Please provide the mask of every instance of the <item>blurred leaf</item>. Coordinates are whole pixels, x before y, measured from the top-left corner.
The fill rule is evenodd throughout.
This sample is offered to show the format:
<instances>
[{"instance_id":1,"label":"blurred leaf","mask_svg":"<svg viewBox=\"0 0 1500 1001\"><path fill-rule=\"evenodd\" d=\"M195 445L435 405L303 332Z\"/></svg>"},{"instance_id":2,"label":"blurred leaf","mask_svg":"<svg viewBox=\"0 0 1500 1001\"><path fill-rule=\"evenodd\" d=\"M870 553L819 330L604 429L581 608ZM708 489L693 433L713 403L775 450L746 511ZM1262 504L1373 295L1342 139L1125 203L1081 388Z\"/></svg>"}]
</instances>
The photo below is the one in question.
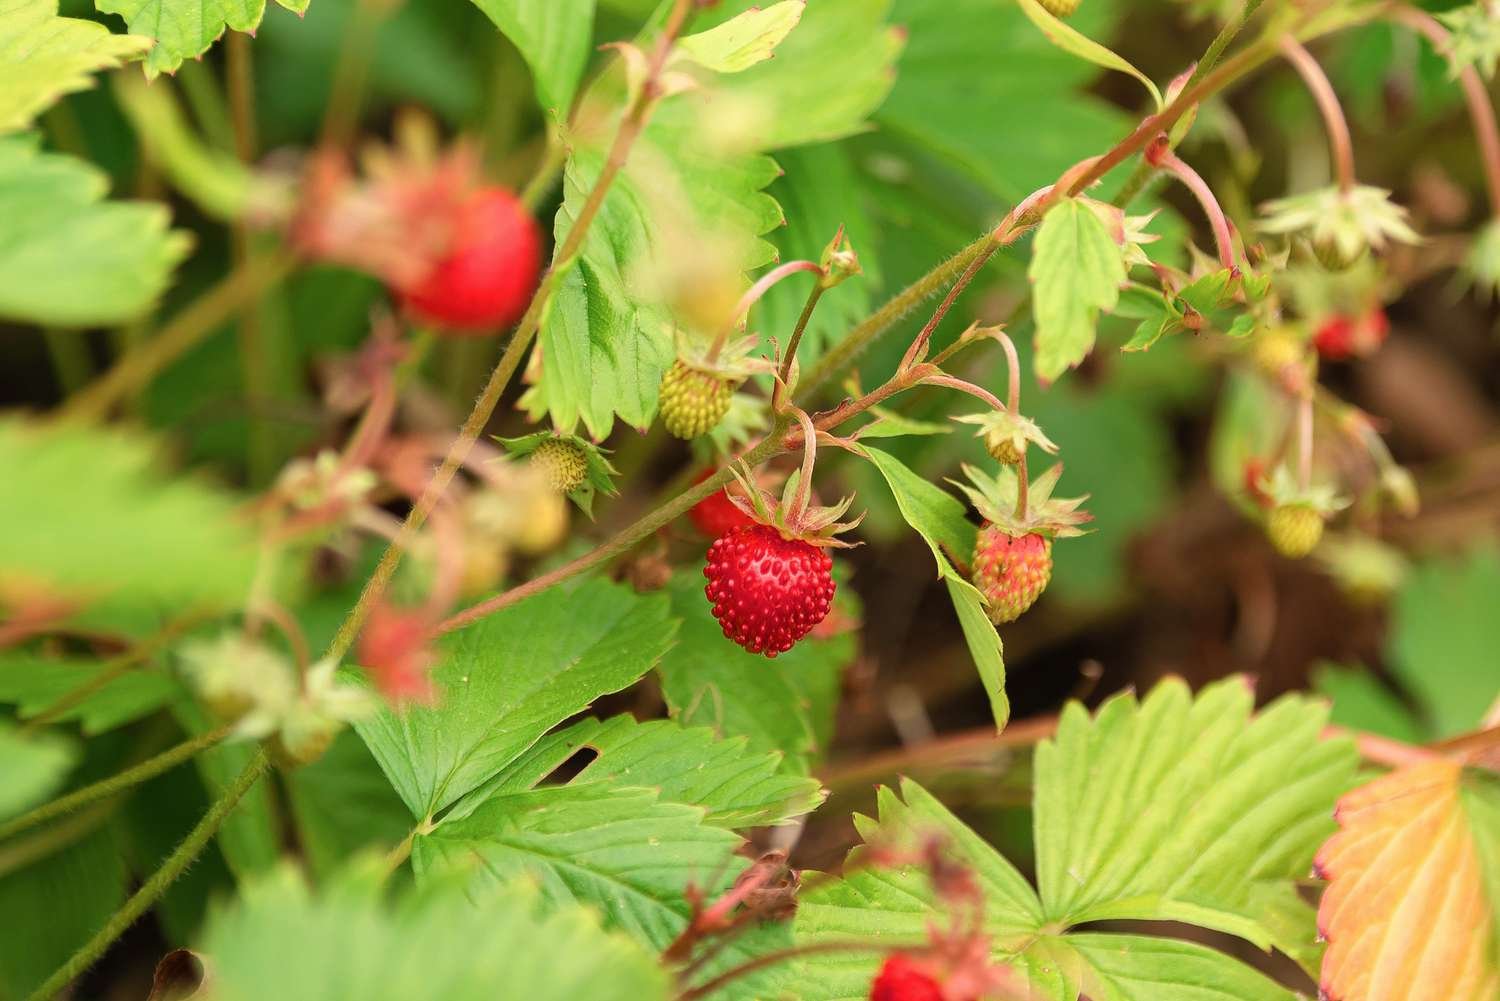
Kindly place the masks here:
<instances>
[{"instance_id":1,"label":"blurred leaf","mask_svg":"<svg viewBox=\"0 0 1500 1001\"><path fill-rule=\"evenodd\" d=\"M62 735L47 731L29 734L21 731L6 721L0 719L0 773L6 778L0 785L0 819L8 818L37 805L59 790L77 761L77 752L72 742Z\"/></svg>"},{"instance_id":2,"label":"blurred leaf","mask_svg":"<svg viewBox=\"0 0 1500 1001\"><path fill-rule=\"evenodd\" d=\"M1163 107L1162 95L1152 80L1122 57L1057 18L1036 0L1017 0L1021 9L1045 37L1061 50L1104 68L1116 70L1134 77L1144 85L1152 97L1158 110Z\"/></svg>"},{"instance_id":3,"label":"blurred leaf","mask_svg":"<svg viewBox=\"0 0 1500 1001\"><path fill-rule=\"evenodd\" d=\"M150 38L112 34L105 26L87 20L57 16L57 0L0 0L0 134L26 127L33 118L65 94L93 87L92 72L119 66L151 48Z\"/></svg>"},{"instance_id":4,"label":"blurred leaf","mask_svg":"<svg viewBox=\"0 0 1500 1001\"><path fill-rule=\"evenodd\" d=\"M944 549L961 559L972 554L975 544L975 528L965 519L965 506L950 494L916 474L887 453L866 447L861 449L885 478L907 523L925 539L937 562L939 576L944 579L968 646L987 694L997 730L1003 730L1009 718L1010 706L1005 690L1005 669L1000 639L985 610L985 603L980 593L969 580L954 569Z\"/></svg>"},{"instance_id":5,"label":"blurred leaf","mask_svg":"<svg viewBox=\"0 0 1500 1001\"><path fill-rule=\"evenodd\" d=\"M589 57L595 0L475 0L476 4L515 45L530 66L535 80L538 100L556 121L565 121Z\"/></svg>"},{"instance_id":6,"label":"blurred leaf","mask_svg":"<svg viewBox=\"0 0 1500 1001\"><path fill-rule=\"evenodd\" d=\"M786 773L780 767L783 756L780 752L749 753L747 737L718 740L708 728L686 728L674 721L658 720L640 723L628 716L618 716L602 721L590 717L564 730L547 735L497 778L496 792L518 792L534 788L581 750L588 749L597 755L568 782L574 785L595 781L654 789L662 801L703 807L707 824L731 829L778 824L816 809L824 794L816 780Z\"/></svg>"},{"instance_id":7,"label":"blurred leaf","mask_svg":"<svg viewBox=\"0 0 1500 1001\"><path fill-rule=\"evenodd\" d=\"M71 425L44 428L13 420L0 422L0 523L26 528L0 533L0 581L57 591L66 596L148 606L157 603L183 606L239 604L248 589L255 563L250 526L234 519L234 499L204 484L184 480L173 482L159 476L150 440L136 434Z\"/></svg>"},{"instance_id":8,"label":"blurred leaf","mask_svg":"<svg viewBox=\"0 0 1500 1001\"><path fill-rule=\"evenodd\" d=\"M665 598L638 596L627 587L592 578L572 587L556 587L450 634L442 644L443 663L433 673L441 698L437 707L409 706L399 713L389 709L354 725L415 818L427 818L484 784L558 723L587 708L599 696L624 689L654 666L675 637Z\"/></svg>"},{"instance_id":9,"label":"blurred leaf","mask_svg":"<svg viewBox=\"0 0 1500 1001\"><path fill-rule=\"evenodd\" d=\"M1026 20L1019 6L987 0L953 0L939 5L926 0L898 0L893 17L908 30L908 38L895 88L877 116L880 124L925 152L947 159L997 198L1014 203L1041 186L1055 181L1062 171L1087 156L1097 154L1128 131L1131 123L1118 109L1081 92L1098 71L1050 45ZM1085 3L1071 21L1076 28L1095 37L1106 37L1114 12L1109 5Z\"/></svg>"},{"instance_id":10,"label":"blurred leaf","mask_svg":"<svg viewBox=\"0 0 1500 1001\"><path fill-rule=\"evenodd\" d=\"M1118 299L1120 284L1127 278L1122 251L1097 215L1077 199L1063 199L1046 214L1037 233L1028 275L1034 286L1036 352L1034 362L1040 379L1051 381L1081 362L1093 347L1100 312L1112 309Z\"/></svg>"},{"instance_id":11,"label":"blurred leaf","mask_svg":"<svg viewBox=\"0 0 1500 1001\"><path fill-rule=\"evenodd\" d=\"M845 633L828 639L807 638L774 659L746 652L724 636L703 593L702 577L696 570L676 574L668 587L674 616L681 619L677 644L663 657L658 667L664 696L674 719L684 726L709 726L720 738L746 737L751 752L782 752L782 771L806 776L827 750L842 670L854 657L854 636ZM836 603L833 615L841 614L841 605Z\"/></svg>"},{"instance_id":12,"label":"blurred leaf","mask_svg":"<svg viewBox=\"0 0 1500 1001\"><path fill-rule=\"evenodd\" d=\"M990 937L992 960L1013 967L1034 996L1070 1001L1081 995L1125 1001L1292 1001L1294 994L1244 964L1196 943L1129 935L1072 932L1070 928L1110 920L1175 920L1223 930L1300 955L1316 945L1310 913L1286 907L1283 892L1304 876L1320 841L1332 827L1330 806L1352 778L1358 758L1348 740L1320 741L1324 712L1308 700L1287 697L1251 718L1252 693L1242 679L1232 678L1208 687L1194 700L1180 681L1164 681L1140 704L1132 694L1113 697L1092 718L1075 702L1066 707L1055 738L1041 743L1036 753L1035 824L1039 893L1000 855L914 782L903 781L900 800L888 789L879 793L880 821L855 817L863 842L911 852L938 835L949 859L973 871L984 900L982 931ZM920 946L944 910L922 865L874 867L855 866L804 895L794 927L798 944L875 935L888 947ZM832 953L803 959L797 982L806 1001L864 998L880 956Z\"/></svg>"},{"instance_id":13,"label":"blurred leaf","mask_svg":"<svg viewBox=\"0 0 1500 1001\"><path fill-rule=\"evenodd\" d=\"M144 63L148 77L176 70L184 59L201 56L227 29L253 34L260 24L265 8L265 0L95 0L96 9L104 13L118 14L126 21L127 31L154 39L156 43L146 56ZM308 8L309 0L276 0L280 5L299 14Z\"/></svg>"},{"instance_id":14,"label":"blurred leaf","mask_svg":"<svg viewBox=\"0 0 1500 1001\"><path fill-rule=\"evenodd\" d=\"M1326 661L1317 667L1312 677L1312 688L1332 701L1330 722L1353 729L1377 734L1408 743L1422 743L1425 739L1422 727L1409 709L1367 669L1348 667Z\"/></svg>"},{"instance_id":15,"label":"blurred leaf","mask_svg":"<svg viewBox=\"0 0 1500 1001\"><path fill-rule=\"evenodd\" d=\"M38 152L36 136L22 135L0 138L0 316L14 320L64 327L99 325L131 319L151 306L170 280L173 269L189 248L186 234L168 231L169 217L164 206L141 202L105 201L107 178L92 165L65 155Z\"/></svg>"},{"instance_id":16,"label":"blurred leaf","mask_svg":"<svg viewBox=\"0 0 1500 1001\"><path fill-rule=\"evenodd\" d=\"M366 850L388 850L402 840L412 828L411 816L358 734L345 730L337 736L322 759L288 773L286 780L290 809L311 871L321 878L328 878L350 858Z\"/></svg>"},{"instance_id":17,"label":"blurred leaf","mask_svg":"<svg viewBox=\"0 0 1500 1001\"><path fill-rule=\"evenodd\" d=\"M274 783L261 781L250 788L220 827L215 838L228 868L239 881L270 871L280 857L281 841L276 815ZM196 756L193 763L211 800L219 798L247 766L259 749L256 745L242 740L222 742ZM190 735L200 735L220 725L198 703L184 698L173 705L174 715Z\"/></svg>"},{"instance_id":18,"label":"blurred leaf","mask_svg":"<svg viewBox=\"0 0 1500 1001\"><path fill-rule=\"evenodd\" d=\"M17 650L0 651L0 703L16 704L18 715L24 719L46 710L65 696L100 677L110 667L104 662L78 658L60 659ZM76 704L52 718L54 722L78 721L85 735L97 734L139 719L171 701L181 691L176 682L163 671L139 665L118 674Z\"/></svg>"},{"instance_id":19,"label":"blurred leaf","mask_svg":"<svg viewBox=\"0 0 1500 1001\"><path fill-rule=\"evenodd\" d=\"M224 1001L259 1001L270 996L289 1001L401 1001L424 996L452 1001L492 1001L501 997L541 1001L650 1001L667 999L667 976L655 958L623 936L605 933L587 908L557 905L546 917L538 912L535 892L523 885L468 894L453 880L439 880L385 902L374 865L353 870L315 896L294 868L286 866L249 888L237 903L214 914L202 947L213 961L213 996Z\"/></svg>"},{"instance_id":20,"label":"blurred leaf","mask_svg":"<svg viewBox=\"0 0 1500 1001\"><path fill-rule=\"evenodd\" d=\"M124 865L107 828L101 828L23 869L0 877L0 913L7 915L4 934L0 934L0 997L25 998L99 930L125 898L126 876Z\"/></svg>"},{"instance_id":21,"label":"blurred leaf","mask_svg":"<svg viewBox=\"0 0 1500 1001\"><path fill-rule=\"evenodd\" d=\"M1490 896L1497 888L1492 872L1487 886L1484 853L1493 861L1500 834L1500 784L1492 773L1468 772L1454 762L1441 760L1404 767L1348 793L1338 803L1339 830L1317 854L1318 871L1329 883L1320 903L1317 926L1328 941L1320 982L1323 993L1344 1001L1416 1001L1439 997L1447 1001L1490 1001L1500 992L1500 900Z\"/></svg>"},{"instance_id":22,"label":"blurred leaf","mask_svg":"<svg viewBox=\"0 0 1500 1001\"><path fill-rule=\"evenodd\" d=\"M797 25L805 10L805 0L781 0L765 8L753 7L708 30L684 37L677 41L676 56L718 73L737 73L770 59L777 47Z\"/></svg>"},{"instance_id":23,"label":"blurred leaf","mask_svg":"<svg viewBox=\"0 0 1500 1001\"><path fill-rule=\"evenodd\" d=\"M1495 650L1500 647L1500 617L1494 613L1494 596L1500 593L1500 550L1488 546L1477 549L1458 562L1435 561L1417 566L1406 580L1396 598L1388 652L1393 673L1418 702L1432 737L1451 737L1475 727L1500 695L1500 671L1496 670Z\"/></svg>"}]
</instances>

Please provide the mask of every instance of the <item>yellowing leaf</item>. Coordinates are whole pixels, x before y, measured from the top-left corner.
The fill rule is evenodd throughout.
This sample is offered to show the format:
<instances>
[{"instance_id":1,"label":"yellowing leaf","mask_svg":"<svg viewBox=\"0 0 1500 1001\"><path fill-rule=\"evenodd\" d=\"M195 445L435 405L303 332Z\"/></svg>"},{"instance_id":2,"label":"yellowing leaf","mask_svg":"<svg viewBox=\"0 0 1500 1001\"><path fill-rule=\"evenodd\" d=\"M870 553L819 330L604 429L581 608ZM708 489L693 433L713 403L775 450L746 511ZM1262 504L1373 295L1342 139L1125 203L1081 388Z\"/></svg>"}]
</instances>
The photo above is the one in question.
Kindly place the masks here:
<instances>
[{"instance_id":1,"label":"yellowing leaf","mask_svg":"<svg viewBox=\"0 0 1500 1001\"><path fill-rule=\"evenodd\" d=\"M1336 813L1341 829L1319 851L1316 868L1329 882L1318 913L1319 929L1328 942L1320 976L1323 994L1339 1001L1491 1001L1500 996L1500 968L1496 956L1496 905L1487 896L1479 848L1500 835L1480 828L1465 801L1468 786L1477 780L1455 762L1437 761L1405 767L1352 791L1340 800Z\"/></svg>"},{"instance_id":2,"label":"yellowing leaf","mask_svg":"<svg viewBox=\"0 0 1500 1001\"><path fill-rule=\"evenodd\" d=\"M805 0L783 0L764 9L754 7L713 28L681 39L678 44L678 55L708 69L723 73L737 73L772 57L774 50L799 22L805 8Z\"/></svg>"}]
</instances>

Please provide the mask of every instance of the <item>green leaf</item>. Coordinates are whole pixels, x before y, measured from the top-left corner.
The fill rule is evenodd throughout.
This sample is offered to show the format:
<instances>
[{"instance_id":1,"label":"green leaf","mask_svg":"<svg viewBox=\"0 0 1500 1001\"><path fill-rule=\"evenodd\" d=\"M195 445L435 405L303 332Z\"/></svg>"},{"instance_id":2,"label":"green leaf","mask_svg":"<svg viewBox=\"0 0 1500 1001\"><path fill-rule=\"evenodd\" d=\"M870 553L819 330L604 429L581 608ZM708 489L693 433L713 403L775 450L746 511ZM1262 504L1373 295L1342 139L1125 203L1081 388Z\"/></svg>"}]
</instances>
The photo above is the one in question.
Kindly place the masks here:
<instances>
[{"instance_id":1,"label":"green leaf","mask_svg":"<svg viewBox=\"0 0 1500 1001\"><path fill-rule=\"evenodd\" d=\"M1002 730L1009 718L1010 706L1005 690L1005 671L1001 641L985 610L984 598L971 582L955 569L946 553L952 553L961 558L973 553L976 532L965 516L965 506L950 494L916 474L889 454L867 447L862 450L884 477L904 518L928 543L955 608L964 635L989 700L997 730Z\"/></svg>"},{"instance_id":2,"label":"green leaf","mask_svg":"<svg viewBox=\"0 0 1500 1001\"><path fill-rule=\"evenodd\" d=\"M103 201L108 186L105 176L93 166L69 156L38 152L35 136L0 137L0 317L53 326L94 326L129 320L151 307L170 279L172 271L189 247L186 234L168 231L169 217L164 206L140 202Z\"/></svg>"},{"instance_id":3,"label":"green leaf","mask_svg":"<svg viewBox=\"0 0 1500 1001\"><path fill-rule=\"evenodd\" d=\"M1396 596L1389 652L1390 664L1401 684L1415 696L1433 738L1453 736L1475 727L1500 694L1500 672L1496 672L1494 651L1500 644L1500 617L1495 616L1491 597L1500 591L1500 550L1485 545L1458 562L1433 561L1417 566Z\"/></svg>"},{"instance_id":4,"label":"green leaf","mask_svg":"<svg viewBox=\"0 0 1500 1001\"><path fill-rule=\"evenodd\" d=\"M1064 199L1046 214L1038 231L1028 275L1034 286L1036 330L1035 368L1039 378L1050 381L1081 362L1093 347L1099 313L1114 308L1127 273L1122 253L1100 218L1078 199Z\"/></svg>"},{"instance_id":5,"label":"green leaf","mask_svg":"<svg viewBox=\"0 0 1500 1001\"><path fill-rule=\"evenodd\" d=\"M127 872L107 828L101 828L19 871L0 877L0 913L7 915L4 934L0 936L0 994L7 998L25 998L99 930L125 898Z\"/></svg>"},{"instance_id":6,"label":"green leaf","mask_svg":"<svg viewBox=\"0 0 1500 1001\"><path fill-rule=\"evenodd\" d=\"M891 0L818 0L807 5L796 28L777 48L773 58L740 73L716 81L710 89L713 106L739 109L734 125L738 148L768 150L836 139L858 131L891 91L903 35L890 21ZM734 0L719 14L726 19L754 7L756 0Z\"/></svg>"},{"instance_id":7,"label":"green leaf","mask_svg":"<svg viewBox=\"0 0 1500 1001\"><path fill-rule=\"evenodd\" d=\"M251 526L236 519L234 499L201 482L166 480L156 468L154 448L142 435L70 425L45 428L12 420L0 422L0 523L27 529L0 533L0 579L14 584L42 586L74 598L145 607L234 606L243 601L253 574L255 559Z\"/></svg>"},{"instance_id":8,"label":"green leaf","mask_svg":"<svg viewBox=\"0 0 1500 1001\"><path fill-rule=\"evenodd\" d=\"M45 800L59 789L77 761L77 749L70 740L59 734L45 731L31 734L21 732L6 721L0 720L0 771L6 778L0 785L0 820L21 813Z\"/></svg>"},{"instance_id":9,"label":"green leaf","mask_svg":"<svg viewBox=\"0 0 1500 1001\"><path fill-rule=\"evenodd\" d=\"M1334 829L1330 806L1353 782L1359 759L1349 739L1321 740L1327 707L1299 696L1282 698L1252 718L1253 693L1243 679L1231 678L1205 688L1195 700L1184 683L1173 678L1158 685L1142 703L1127 694L1109 699L1092 720L1076 703L1064 710L1056 736L1037 748L1035 814L1039 889L1049 919L1069 925L1110 919L1180 920L1236 934L1266 949L1275 943L1260 921L1252 891L1257 883L1287 883L1306 876L1317 848Z\"/></svg>"},{"instance_id":10,"label":"green leaf","mask_svg":"<svg viewBox=\"0 0 1500 1001\"><path fill-rule=\"evenodd\" d=\"M583 907L559 906L542 915L535 891L523 886L465 892L456 880L438 880L385 901L375 865L348 872L316 896L292 867L286 866L249 888L238 902L213 914L202 946L213 962L213 995L223 1001L249 1001L273 997L287 1001L403 1001L422 996L452 1001L492 1001L499 998L564 1001L587 997L594 1001L663 1001L668 997L667 975L655 958L622 936L601 931L596 918Z\"/></svg>"},{"instance_id":11,"label":"green leaf","mask_svg":"<svg viewBox=\"0 0 1500 1001\"><path fill-rule=\"evenodd\" d=\"M99 12L121 15L131 33L155 39L155 44L147 54L144 64L148 77L177 70L184 59L200 56L228 29L253 34L260 24L265 8L265 0L94 0ZM277 0L280 6L300 14L307 9L310 0Z\"/></svg>"},{"instance_id":12,"label":"green leaf","mask_svg":"<svg viewBox=\"0 0 1500 1001\"><path fill-rule=\"evenodd\" d=\"M695 570L676 574L668 587L673 614L681 620L679 642L663 657L658 669L665 699L674 718L685 727L709 727L722 738L746 737L751 753L781 752L783 771L804 776L821 759L829 743L842 670L855 656L854 638L846 633L829 639L806 638L789 651L772 659L746 652L724 636L704 595L702 575Z\"/></svg>"},{"instance_id":13,"label":"green leaf","mask_svg":"<svg viewBox=\"0 0 1500 1001\"><path fill-rule=\"evenodd\" d=\"M1017 5L989 0L897 0L892 18L907 29L908 37L893 91L876 116L883 133L900 136L911 150L898 159L919 163L934 156L955 166L997 198L1013 204L1040 186L1054 182L1063 170L1118 140L1133 125L1116 107L1083 92L1098 70L1056 49L1030 25ZM1106 4L1085 3L1072 20L1080 29L1102 37L1121 8Z\"/></svg>"},{"instance_id":14,"label":"green leaf","mask_svg":"<svg viewBox=\"0 0 1500 1001\"><path fill-rule=\"evenodd\" d=\"M474 0L477 5L513 43L531 68L539 101L556 121L566 120L589 57L595 0Z\"/></svg>"},{"instance_id":15,"label":"green leaf","mask_svg":"<svg viewBox=\"0 0 1500 1001\"><path fill-rule=\"evenodd\" d=\"M1290 898L1332 826L1332 804L1352 783L1358 759L1350 740L1320 740L1325 710L1304 698L1283 698L1252 719L1252 694L1241 679L1227 679L1192 698L1180 681L1163 682L1142 704L1128 694L1110 699L1092 720L1076 703L1065 709L1056 736L1037 748L1034 816L1039 894L1003 858L916 784L904 781L901 800L882 790L879 822L855 818L865 844L911 848L938 835L951 859L975 872L985 900L982 929L990 938L992 961L1013 967L1034 996L1070 1001L1080 996L1125 1001L1291 1001L1293 994L1255 971L1199 944L1139 936L1070 932L1078 925L1111 920L1178 920L1237 934L1266 948L1273 944L1306 963L1318 949L1311 909ZM921 944L931 923L947 921L923 867L849 867L849 874L805 894L794 930L799 944L872 935L886 948ZM843 953L805 958L798 979L805 1001L864 997L880 956Z\"/></svg>"},{"instance_id":16,"label":"green leaf","mask_svg":"<svg viewBox=\"0 0 1500 1001\"><path fill-rule=\"evenodd\" d=\"M798 24L805 10L805 0L782 0L764 9L753 7L711 29L681 38L673 55L719 73L739 73L771 58L776 48Z\"/></svg>"},{"instance_id":17,"label":"green leaf","mask_svg":"<svg viewBox=\"0 0 1500 1001\"><path fill-rule=\"evenodd\" d=\"M1332 701L1330 719L1334 724L1376 734L1409 743L1421 743L1425 740L1424 729L1409 708L1372 673L1367 670L1325 662L1317 667L1312 677L1312 688Z\"/></svg>"},{"instance_id":18,"label":"green leaf","mask_svg":"<svg viewBox=\"0 0 1500 1001\"><path fill-rule=\"evenodd\" d=\"M367 850L387 850L402 840L412 827L411 816L363 742L351 730L340 732L322 758L287 774L286 781L292 815L311 871L320 877L328 877L359 852Z\"/></svg>"},{"instance_id":19,"label":"green leaf","mask_svg":"<svg viewBox=\"0 0 1500 1001\"><path fill-rule=\"evenodd\" d=\"M96 684L103 673L111 669L103 662L78 658L54 658L19 650L0 651L0 703L15 704L19 718L29 718L49 708L64 697L86 685ZM129 669L106 681L80 701L52 718L56 722L78 721L85 735L98 734L141 718L171 701L181 691L176 682L163 671L142 666Z\"/></svg>"},{"instance_id":20,"label":"green leaf","mask_svg":"<svg viewBox=\"0 0 1500 1001\"><path fill-rule=\"evenodd\" d=\"M548 735L498 777L496 791L517 792L533 788L582 749L590 749L598 755L570 780L570 785L596 781L655 789L662 801L703 807L707 824L733 829L778 824L814 810L825 796L816 780L783 772L781 752L751 753L745 736L719 740L708 728L686 728L674 721L661 720L639 723L629 716L616 716L604 721L586 719L565 730Z\"/></svg>"},{"instance_id":21,"label":"green leaf","mask_svg":"<svg viewBox=\"0 0 1500 1001\"><path fill-rule=\"evenodd\" d=\"M628 588L592 578L576 586L554 588L453 633L442 644L443 664L432 673L441 698L434 708L412 706L399 713L389 709L354 725L415 818L428 818L488 781L556 724L585 709L599 696L624 689L653 667L673 642L674 632L664 597L640 597Z\"/></svg>"},{"instance_id":22,"label":"green leaf","mask_svg":"<svg viewBox=\"0 0 1500 1001\"><path fill-rule=\"evenodd\" d=\"M1018 0L1021 9L1049 41L1064 51L1102 67L1119 71L1135 77L1147 88L1159 111L1164 105L1162 94L1152 80L1126 60L1108 48L1087 37L1052 14L1036 0Z\"/></svg>"},{"instance_id":23,"label":"green leaf","mask_svg":"<svg viewBox=\"0 0 1500 1001\"><path fill-rule=\"evenodd\" d=\"M87 20L57 16L57 0L0 0L0 134L26 127L33 118L65 94L90 88L94 71L117 67L150 49L150 38L112 34L105 26Z\"/></svg>"}]
</instances>

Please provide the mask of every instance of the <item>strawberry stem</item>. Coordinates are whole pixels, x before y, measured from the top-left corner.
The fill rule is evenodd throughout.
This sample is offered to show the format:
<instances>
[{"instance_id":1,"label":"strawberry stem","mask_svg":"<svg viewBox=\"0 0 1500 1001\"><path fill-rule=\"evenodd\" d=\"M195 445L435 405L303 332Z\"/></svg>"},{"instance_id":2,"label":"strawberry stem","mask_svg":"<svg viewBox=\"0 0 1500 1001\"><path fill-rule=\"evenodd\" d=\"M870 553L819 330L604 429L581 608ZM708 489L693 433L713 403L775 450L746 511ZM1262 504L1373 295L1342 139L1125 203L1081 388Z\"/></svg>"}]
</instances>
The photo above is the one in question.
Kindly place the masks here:
<instances>
[{"instance_id":1,"label":"strawberry stem","mask_svg":"<svg viewBox=\"0 0 1500 1001\"><path fill-rule=\"evenodd\" d=\"M795 364L800 342L816 306L827 289L823 283L819 282L811 290L784 352L773 391L773 410L780 410L784 389L790 376L791 368Z\"/></svg>"},{"instance_id":2,"label":"strawberry stem","mask_svg":"<svg viewBox=\"0 0 1500 1001\"><path fill-rule=\"evenodd\" d=\"M803 456L799 481L788 516L788 524L793 527L798 525L807 509L811 493L810 486L813 472L816 449L817 432L810 416L799 408L794 408L794 415L801 427L803 436L802 442Z\"/></svg>"},{"instance_id":3,"label":"strawberry stem","mask_svg":"<svg viewBox=\"0 0 1500 1001\"><path fill-rule=\"evenodd\" d=\"M1026 454L1022 453L1016 467L1018 480L1018 492L1016 510L1016 519L1020 522L1024 522L1028 515L1029 493L1029 473Z\"/></svg>"},{"instance_id":4,"label":"strawberry stem","mask_svg":"<svg viewBox=\"0 0 1500 1001\"><path fill-rule=\"evenodd\" d=\"M1199 202L1212 227L1221 265L1228 270L1234 269L1235 265L1231 232L1227 219L1210 187L1196 171L1173 152L1162 136L1147 154L1148 160L1178 178L1194 195Z\"/></svg>"},{"instance_id":5,"label":"strawberry stem","mask_svg":"<svg viewBox=\"0 0 1500 1001\"><path fill-rule=\"evenodd\" d=\"M706 355L706 361L712 363L717 360L730 335L736 327L747 315L752 306L780 281L796 273L810 271L822 274L823 269L816 262L797 260L780 265L758 279L740 298L726 323L719 329ZM820 283L813 291L820 292ZM816 303L817 294L811 300Z\"/></svg>"},{"instance_id":6,"label":"strawberry stem","mask_svg":"<svg viewBox=\"0 0 1500 1001\"><path fill-rule=\"evenodd\" d=\"M1001 329L997 329L994 335L1001 344L1007 358L1008 374L1008 391L1006 409L1012 413L1019 413L1020 393L1020 366L1016 347L1012 339Z\"/></svg>"},{"instance_id":7,"label":"strawberry stem","mask_svg":"<svg viewBox=\"0 0 1500 1001\"><path fill-rule=\"evenodd\" d=\"M1323 117L1329 141L1331 157L1340 190L1348 194L1355 186L1355 173L1352 140L1346 118L1330 81L1315 58L1292 35L1285 35L1278 43L1282 53L1302 78Z\"/></svg>"}]
</instances>

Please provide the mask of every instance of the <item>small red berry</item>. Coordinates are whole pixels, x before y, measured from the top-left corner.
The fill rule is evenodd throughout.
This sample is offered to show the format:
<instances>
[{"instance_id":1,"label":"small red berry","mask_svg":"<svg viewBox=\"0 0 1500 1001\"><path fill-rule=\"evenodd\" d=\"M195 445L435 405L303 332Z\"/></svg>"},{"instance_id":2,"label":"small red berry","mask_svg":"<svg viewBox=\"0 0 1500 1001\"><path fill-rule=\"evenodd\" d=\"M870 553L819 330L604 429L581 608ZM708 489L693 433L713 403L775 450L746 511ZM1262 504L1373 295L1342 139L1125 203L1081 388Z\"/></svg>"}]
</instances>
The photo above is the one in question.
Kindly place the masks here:
<instances>
[{"instance_id":1,"label":"small red berry","mask_svg":"<svg viewBox=\"0 0 1500 1001\"><path fill-rule=\"evenodd\" d=\"M893 953L887 957L871 985L869 1001L946 1001L946 995L941 983L918 962L910 957L900 953Z\"/></svg>"},{"instance_id":2,"label":"small red berry","mask_svg":"<svg viewBox=\"0 0 1500 1001\"><path fill-rule=\"evenodd\" d=\"M1051 540L1035 532L1016 536L993 524L986 524L979 532L974 553L973 582L989 602L989 618L998 625L1013 621L1031 607L1049 583L1052 569Z\"/></svg>"},{"instance_id":3,"label":"small red berry","mask_svg":"<svg viewBox=\"0 0 1500 1001\"><path fill-rule=\"evenodd\" d=\"M371 676L377 688L388 701L397 705L409 702L433 703L436 693L429 674L437 659L429 644L432 636L432 622L422 611L400 608L382 603L375 607L361 633L357 652L359 662Z\"/></svg>"},{"instance_id":4,"label":"small red berry","mask_svg":"<svg viewBox=\"0 0 1500 1001\"><path fill-rule=\"evenodd\" d=\"M755 524L755 520L731 501L724 489L711 494L689 510L689 517L698 531L710 539L715 539L735 529ZM701 483L712 475L712 470L705 470L695 478L695 483Z\"/></svg>"},{"instance_id":5,"label":"small red berry","mask_svg":"<svg viewBox=\"0 0 1500 1001\"><path fill-rule=\"evenodd\" d=\"M420 318L453 333L476 335L507 327L521 317L536 287L541 263L541 237L534 219L512 193L502 187L490 186L476 189L455 213L452 241L445 257L438 261L421 281L399 291L406 307Z\"/></svg>"},{"instance_id":6,"label":"small red berry","mask_svg":"<svg viewBox=\"0 0 1500 1001\"><path fill-rule=\"evenodd\" d=\"M777 529L759 523L740 527L718 538L708 551L704 574L708 581L705 591L725 635L750 652L773 657L788 650L829 614L836 586L831 576L832 560L823 549L805 541L785 539Z\"/></svg>"},{"instance_id":7,"label":"small red berry","mask_svg":"<svg viewBox=\"0 0 1500 1001\"><path fill-rule=\"evenodd\" d=\"M1375 306L1359 316L1336 314L1327 319L1318 329L1313 338L1313 342L1320 356L1328 361L1344 361L1354 357L1363 357L1375 353L1389 334L1389 321L1383 309Z\"/></svg>"}]
</instances>

